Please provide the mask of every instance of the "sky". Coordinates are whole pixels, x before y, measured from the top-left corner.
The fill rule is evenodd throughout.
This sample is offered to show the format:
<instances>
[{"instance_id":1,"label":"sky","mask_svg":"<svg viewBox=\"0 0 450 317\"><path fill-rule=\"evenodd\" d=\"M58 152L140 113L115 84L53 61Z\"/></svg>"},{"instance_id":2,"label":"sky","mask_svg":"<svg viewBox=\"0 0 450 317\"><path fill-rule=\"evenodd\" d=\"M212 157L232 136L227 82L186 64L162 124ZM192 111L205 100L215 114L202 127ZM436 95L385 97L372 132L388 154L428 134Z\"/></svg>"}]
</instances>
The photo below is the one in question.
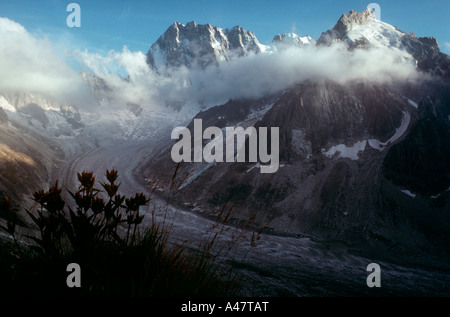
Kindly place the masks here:
<instances>
[{"instance_id":1,"label":"sky","mask_svg":"<svg viewBox=\"0 0 450 317\"><path fill-rule=\"evenodd\" d=\"M63 56L74 49L86 50L94 53L104 54L110 50L121 51L125 45L130 51L147 52L152 43L175 21L183 23L194 21L200 24L208 23L223 28L229 28L239 25L254 33L262 44L269 44L276 34L294 32L302 36L309 35L316 39L325 31L333 27L341 15L352 10L363 11L372 0L315 0L311 1L237 0L216 1L206 0L137 0L127 1L105 0L78 0L81 10L81 27L69 28L66 23L67 16L71 13L66 11L67 5L72 1L54 0L27 1L23 0L0 0L0 17L5 17L18 23L34 36L48 38ZM406 1L376 0L381 9L381 20L395 26L408 33L412 31L418 36L432 36L436 38L443 52L450 54L450 0L410 0Z\"/></svg>"}]
</instances>

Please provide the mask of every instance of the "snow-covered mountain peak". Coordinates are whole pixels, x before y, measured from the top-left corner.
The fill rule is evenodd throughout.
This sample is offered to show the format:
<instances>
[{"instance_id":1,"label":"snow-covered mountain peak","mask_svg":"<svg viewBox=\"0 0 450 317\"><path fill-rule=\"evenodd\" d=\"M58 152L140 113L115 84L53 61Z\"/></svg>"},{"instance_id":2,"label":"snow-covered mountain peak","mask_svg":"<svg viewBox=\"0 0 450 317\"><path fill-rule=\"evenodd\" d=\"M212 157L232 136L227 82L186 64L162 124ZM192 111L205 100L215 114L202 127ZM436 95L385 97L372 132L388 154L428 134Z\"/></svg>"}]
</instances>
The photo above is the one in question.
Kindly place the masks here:
<instances>
[{"instance_id":1,"label":"snow-covered mountain peak","mask_svg":"<svg viewBox=\"0 0 450 317\"><path fill-rule=\"evenodd\" d=\"M318 45L329 45L336 41L345 41L351 48L364 47L362 48L373 47L387 46L389 45L400 46L401 41L400 40L405 34L405 33L390 25L384 22L377 20L373 11L369 9L367 9L360 13L352 10L347 14L343 14L336 24L333 28L323 33L317 41Z\"/></svg>"},{"instance_id":2,"label":"snow-covered mountain peak","mask_svg":"<svg viewBox=\"0 0 450 317\"><path fill-rule=\"evenodd\" d=\"M312 37L308 35L304 37L302 37L294 33L284 33L275 36L272 41L276 46L298 46L300 47L308 45L315 45L315 41Z\"/></svg>"},{"instance_id":3,"label":"snow-covered mountain peak","mask_svg":"<svg viewBox=\"0 0 450 317\"><path fill-rule=\"evenodd\" d=\"M151 47L147 54L147 62L154 68L158 69L162 67L177 68L183 66L190 68L204 68L212 64L215 64L252 53L261 53L260 43L254 34L237 25L230 29L224 29L207 24L197 24L194 20L185 25L177 22L171 25L167 30Z\"/></svg>"},{"instance_id":4,"label":"snow-covered mountain peak","mask_svg":"<svg viewBox=\"0 0 450 317\"><path fill-rule=\"evenodd\" d=\"M369 25L373 23L376 19L375 13L371 10L370 9L366 9L360 13L356 11L352 10L347 14L343 14L339 20L338 25L347 28L345 29L349 29L356 25Z\"/></svg>"},{"instance_id":5,"label":"snow-covered mountain peak","mask_svg":"<svg viewBox=\"0 0 450 317\"><path fill-rule=\"evenodd\" d=\"M446 77L450 77L450 57L440 52L436 39L428 37L417 37L414 33L408 34L394 26L382 21L376 19L374 13L369 9L359 13L353 10L346 14L342 15L336 25L331 29L323 33L317 41L317 45L322 46L327 46L331 45L335 42L345 43L349 49L387 48L396 51L405 62L413 62L422 70Z\"/></svg>"}]
</instances>

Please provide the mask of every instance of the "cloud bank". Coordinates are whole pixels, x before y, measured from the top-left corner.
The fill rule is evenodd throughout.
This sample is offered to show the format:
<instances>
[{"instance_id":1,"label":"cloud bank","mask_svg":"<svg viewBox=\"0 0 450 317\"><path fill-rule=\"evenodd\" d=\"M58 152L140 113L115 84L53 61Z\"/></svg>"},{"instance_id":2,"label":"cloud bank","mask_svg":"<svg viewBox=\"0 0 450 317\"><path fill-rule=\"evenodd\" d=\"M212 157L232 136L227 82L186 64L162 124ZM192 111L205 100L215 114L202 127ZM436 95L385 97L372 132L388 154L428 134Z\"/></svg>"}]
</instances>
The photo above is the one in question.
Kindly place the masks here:
<instances>
[{"instance_id":1,"label":"cloud bank","mask_svg":"<svg viewBox=\"0 0 450 317\"><path fill-rule=\"evenodd\" d=\"M322 81L331 80L341 83L358 79L376 82L385 82L411 80L417 79L418 75L414 62L405 52L389 48L357 49L350 51L342 44L336 43L330 47L293 47L266 54L250 55L201 70L183 68L167 69L157 72L148 67L145 54L141 52L131 52L126 47L121 51L111 51L104 55L78 50L74 51L72 55L83 67L102 80L109 89L106 93L112 104L124 105L128 102L137 103L145 107L152 107L161 105L178 107L187 106L211 106L224 103L231 98L256 98L279 91L306 80ZM0 91L20 91L41 93L69 103L89 102L90 91L81 76L60 58L48 39L35 37L14 21L0 17Z\"/></svg>"},{"instance_id":2,"label":"cloud bank","mask_svg":"<svg viewBox=\"0 0 450 317\"><path fill-rule=\"evenodd\" d=\"M256 54L236 59L203 69L188 69L184 67L176 69L159 69L159 73L150 69L146 62L146 56L141 52L131 52L125 47L122 52L111 51L105 56L83 52L78 52L78 59L111 87L118 99L151 105L156 104L170 105L195 104L214 105L223 103L232 98L256 98L285 89L306 80L320 81L329 80L344 84L345 82L359 79L379 83L417 79L418 75L414 61L401 51L388 48L378 48L348 51L344 45L337 43L330 47L293 47L270 54ZM129 75L125 81L118 73L125 73Z\"/></svg>"},{"instance_id":3,"label":"cloud bank","mask_svg":"<svg viewBox=\"0 0 450 317\"><path fill-rule=\"evenodd\" d=\"M84 100L88 96L85 94L89 91L77 72L70 68L65 61L60 58L50 42L47 38L38 38L29 33L24 27L17 23L6 18L0 18L0 93L23 92L41 94L68 103L78 100Z\"/></svg>"},{"instance_id":4,"label":"cloud bank","mask_svg":"<svg viewBox=\"0 0 450 317\"><path fill-rule=\"evenodd\" d=\"M310 46L301 48L293 47L269 55L259 54L236 60L230 63L220 65L218 70L210 68L203 72L190 72L187 76L192 85L186 92L188 96L198 91L207 101L216 98L242 98L251 98L260 97L265 94L280 91L306 80L318 81L331 80L343 84L348 81L359 79L375 82L390 82L398 80L406 80L416 78L417 74L415 67L411 61L405 61L402 52L385 49L360 50L348 51L344 45L336 44L330 47L320 47Z\"/></svg>"}]
</instances>

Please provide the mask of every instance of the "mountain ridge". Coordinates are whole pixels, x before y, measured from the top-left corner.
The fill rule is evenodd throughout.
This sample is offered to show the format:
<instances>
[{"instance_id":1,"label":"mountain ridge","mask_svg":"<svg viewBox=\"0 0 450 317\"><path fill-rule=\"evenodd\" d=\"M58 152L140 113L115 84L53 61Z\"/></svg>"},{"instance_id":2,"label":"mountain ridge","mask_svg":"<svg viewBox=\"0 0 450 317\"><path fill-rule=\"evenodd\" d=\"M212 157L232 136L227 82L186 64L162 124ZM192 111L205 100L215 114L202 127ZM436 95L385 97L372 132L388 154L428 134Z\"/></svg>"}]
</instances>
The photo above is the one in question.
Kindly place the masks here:
<instances>
[{"instance_id":1,"label":"mountain ridge","mask_svg":"<svg viewBox=\"0 0 450 317\"><path fill-rule=\"evenodd\" d=\"M328 46L335 42L342 42L347 44L349 49L388 46L405 52L405 59L416 60L419 68L436 73L445 77L449 77L450 57L440 51L437 41L434 37L417 37L413 33L409 34L382 21L376 20L375 13L368 8L360 13L354 10L342 15L334 27L322 33L317 41L308 35L303 37L293 33L286 33L275 35L270 45L261 44L254 33L246 30L240 26L225 29L209 24L198 24L194 21L189 22L185 25L175 21L151 46L147 53L147 63L154 69L160 69L164 67L175 68L183 66L203 69L211 65L216 65L250 54L273 53L280 48L280 44L301 47L306 45L323 46ZM449 67L439 69L436 64L444 64Z\"/></svg>"},{"instance_id":2,"label":"mountain ridge","mask_svg":"<svg viewBox=\"0 0 450 317\"><path fill-rule=\"evenodd\" d=\"M236 26L230 29L223 29L207 24L202 25L192 21L185 25L178 22L173 23L152 45L147 54L147 63L154 68L160 68L161 66L180 67L180 66L204 68L220 61L227 61L233 58L245 55L250 52L257 53L261 52L260 44L255 35L239 26Z\"/></svg>"}]
</instances>

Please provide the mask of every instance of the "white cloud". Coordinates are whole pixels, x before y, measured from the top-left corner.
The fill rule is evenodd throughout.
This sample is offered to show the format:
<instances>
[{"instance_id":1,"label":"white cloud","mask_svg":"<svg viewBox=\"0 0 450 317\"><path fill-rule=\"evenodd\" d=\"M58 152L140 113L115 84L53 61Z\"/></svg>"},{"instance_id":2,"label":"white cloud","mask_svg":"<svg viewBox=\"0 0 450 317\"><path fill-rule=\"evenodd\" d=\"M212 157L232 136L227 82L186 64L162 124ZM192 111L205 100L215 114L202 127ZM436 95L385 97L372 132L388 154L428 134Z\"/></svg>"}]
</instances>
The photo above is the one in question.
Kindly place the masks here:
<instances>
[{"instance_id":1,"label":"white cloud","mask_svg":"<svg viewBox=\"0 0 450 317\"><path fill-rule=\"evenodd\" d=\"M136 102L147 108L156 105L197 105L201 103L212 105L222 104L231 98L255 98L279 91L306 80L333 80L344 84L347 80L362 79L381 82L415 78L416 72L414 64L406 62L404 53L394 49L360 49L349 51L342 45L338 44L328 47L307 47L286 49L273 54L263 54L251 55L202 70L190 70L183 68L162 71L160 74L150 69L146 62L146 55L141 52L132 52L125 47L119 52L111 50L105 55L76 50L72 55L82 64L103 80L112 89L111 96L118 104L123 105L127 102ZM58 98L69 103L80 103L89 99L90 93L81 77L60 58L48 38L38 38L30 34L20 25L6 18L0 18L0 91L13 91L36 92Z\"/></svg>"},{"instance_id":2,"label":"white cloud","mask_svg":"<svg viewBox=\"0 0 450 317\"><path fill-rule=\"evenodd\" d=\"M117 98L150 105L155 104L197 104L202 101L210 106L226 102L229 98L255 98L279 91L306 80L314 80L318 81L327 79L342 83L350 80L361 79L378 82L413 79L418 76L412 60L406 60L403 52L393 49L376 49L348 51L343 45L337 44L330 47L294 47L271 55L263 54L251 55L202 70L189 70L183 67L176 70L165 70L158 74L150 69L146 63L146 56L140 52L131 52L125 47L122 52L111 51L105 56L78 51L78 59L115 90ZM130 74L129 80L123 80L116 72Z\"/></svg>"},{"instance_id":3,"label":"white cloud","mask_svg":"<svg viewBox=\"0 0 450 317\"><path fill-rule=\"evenodd\" d=\"M450 54L450 42L444 42L443 47L443 49L444 53L449 54Z\"/></svg>"},{"instance_id":4,"label":"white cloud","mask_svg":"<svg viewBox=\"0 0 450 317\"><path fill-rule=\"evenodd\" d=\"M332 80L341 83L357 79L364 79L369 81L382 82L414 78L416 74L415 66L411 63L402 61L403 56L401 52L385 49L357 50L350 52L343 46L335 45L331 47L309 47L299 48L295 47L270 55L259 54L236 60L232 62L220 65L219 69L209 68L205 71L189 72L187 81L192 82L192 87L188 88L184 93L196 95L199 91L205 99L212 101L217 98L260 97L265 94L282 90L305 80L313 80L317 81Z\"/></svg>"},{"instance_id":5,"label":"white cloud","mask_svg":"<svg viewBox=\"0 0 450 317\"><path fill-rule=\"evenodd\" d=\"M47 38L37 38L26 31L24 27L17 23L6 18L0 18L0 92L23 92L36 93L55 98L61 102L73 102L76 100L80 102L85 102L87 88L76 72L69 67L58 55L50 42Z\"/></svg>"},{"instance_id":6,"label":"white cloud","mask_svg":"<svg viewBox=\"0 0 450 317\"><path fill-rule=\"evenodd\" d=\"M121 52L111 50L105 55L101 55L97 53L89 53L87 50L83 51L76 50L73 55L81 64L89 69L94 74L98 77L104 80L108 87L112 89L111 95L118 103L123 104L127 102L131 102L148 105L154 104L156 90L160 84L164 79L152 71L146 62L146 56L141 52L131 52L125 46Z\"/></svg>"}]
</instances>

